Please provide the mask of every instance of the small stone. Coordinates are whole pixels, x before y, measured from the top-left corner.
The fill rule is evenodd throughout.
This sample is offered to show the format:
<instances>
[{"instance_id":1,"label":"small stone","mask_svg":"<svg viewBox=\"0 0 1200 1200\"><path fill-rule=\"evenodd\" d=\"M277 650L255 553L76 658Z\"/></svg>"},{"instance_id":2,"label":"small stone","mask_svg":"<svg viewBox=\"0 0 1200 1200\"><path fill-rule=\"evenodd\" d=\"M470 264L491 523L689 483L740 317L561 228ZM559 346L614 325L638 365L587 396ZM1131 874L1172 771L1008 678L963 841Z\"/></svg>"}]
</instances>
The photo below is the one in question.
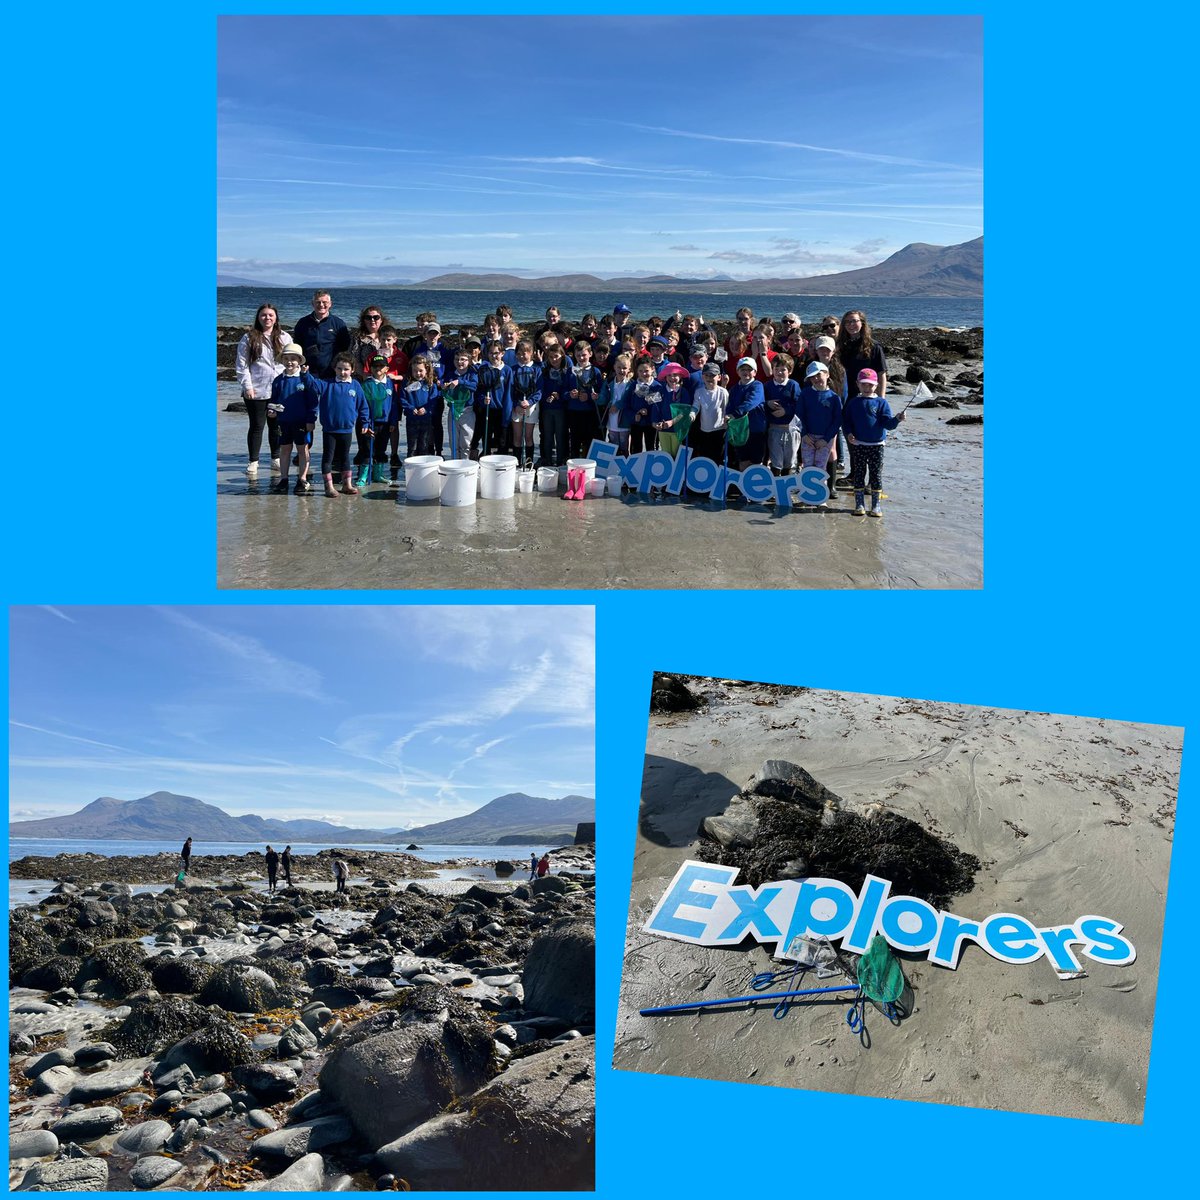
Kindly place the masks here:
<instances>
[{"instance_id":1,"label":"small stone","mask_svg":"<svg viewBox=\"0 0 1200 1200\"><path fill-rule=\"evenodd\" d=\"M33 1191L101 1191L106 1189L108 1184L108 1163L101 1158L65 1159L53 1162L37 1164L26 1173L18 1190Z\"/></svg>"},{"instance_id":2,"label":"small stone","mask_svg":"<svg viewBox=\"0 0 1200 1200\"><path fill-rule=\"evenodd\" d=\"M109 1106L98 1106L68 1114L51 1129L61 1142L73 1141L79 1143L86 1143L115 1132L124 1127L124 1120L121 1113L117 1108Z\"/></svg>"},{"instance_id":3,"label":"small stone","mask_svg":"<svg viewBox=\"0 0 1200 1200\"><path fill-rule=\"evenodd\" d=\"M10 1160L48 1157L56 1154L59 1148L59 1142L54 1133L49 1130L29 1130L10 1134Z\"/></svg>"},{"instance_id":4,"label":"small stone","mask_svg":"<svg viewBox=\"0 0 1200 1200\"><path fill-rule=\"evenodd\" d=\"M232 1107L232 1100L226 1092L218 1092L198 1099L179 1110L183 1116L205 1121L221 1114Z\"/></svg>"},{"instance_id":5,"label":"small stone","mask_svg":"<svg viewBox=\"0 0 1200 1200\"><path fill-rule=\"evenodd\" d=\"M150 1156L139 1160L130 1173L130 1180L138 1188L149 1189L161 1186L183 1169L183 1164L173 1159L160 1156Z\"/></svg>"},{"instance_id":6,"label":"small stone","mask_svg":"<svg viewBox=\"0 0 1200 1200\"><path fill-rule=\"evenodd\" d=\"M172 1133L172 1128L168 1122L155 1119L134 1126L124 1131L116 1140L113 1147L115 1151L134 1157L155 1154L164 1148Z\"/></svg>"}]
</instances>

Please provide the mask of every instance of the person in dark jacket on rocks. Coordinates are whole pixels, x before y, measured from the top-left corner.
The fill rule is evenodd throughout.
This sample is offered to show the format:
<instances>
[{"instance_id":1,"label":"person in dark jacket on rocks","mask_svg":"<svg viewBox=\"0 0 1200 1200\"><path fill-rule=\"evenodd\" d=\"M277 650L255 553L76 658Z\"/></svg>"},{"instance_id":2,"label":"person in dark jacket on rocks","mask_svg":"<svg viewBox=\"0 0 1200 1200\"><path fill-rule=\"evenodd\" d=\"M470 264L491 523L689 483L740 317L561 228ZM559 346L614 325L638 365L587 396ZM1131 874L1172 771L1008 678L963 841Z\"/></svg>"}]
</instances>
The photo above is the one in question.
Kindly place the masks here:
<instances>
[{"instance_id":1,"label":"person in dark jacket on rocks","mask_svg":"<svg viewBox=\"0 0 1200 1200\"><path fill-rule=\"evenodd\" d=\"M190 867L190 861L192 850L192 837L188 836L182 847L180 856L182 871L186 874Z\"/></svg>"},{"instance_id":2,"label":"person in dark jacket on rocks","mask_svg":"<svg viewBox=\"0 0 1200 1200\"><path fill-rule=\"evenodd\" d=\"M538 864L538 857L536 851L531 852L530 861L530 872L529 881L533 881L536 877Z\"/></svg>"},{"instance_id":3,"label":"person in dark jacket on rocks","mask_svg":"<svg viewBox=\"0 0 1200 1200\"><path fill-rule=\"evenodd\" d=\"M280 865L282 866L285 878L286 887L292 887L291 867L292 863L291 848L289 844L285 848L280 857Z\"/></svg>"},{"instance_id":4,"label":"person in dark jacket on rocks","mask_svg":"<svg viewBox=\"0 0 1200 1200\"><path fill-rule=\"evenodd\" d=\"M268 880L268 890L273 893L276 889L279 860L279 854L268 844L266 848L265 858Z\"/></svg>"}]
</instances>

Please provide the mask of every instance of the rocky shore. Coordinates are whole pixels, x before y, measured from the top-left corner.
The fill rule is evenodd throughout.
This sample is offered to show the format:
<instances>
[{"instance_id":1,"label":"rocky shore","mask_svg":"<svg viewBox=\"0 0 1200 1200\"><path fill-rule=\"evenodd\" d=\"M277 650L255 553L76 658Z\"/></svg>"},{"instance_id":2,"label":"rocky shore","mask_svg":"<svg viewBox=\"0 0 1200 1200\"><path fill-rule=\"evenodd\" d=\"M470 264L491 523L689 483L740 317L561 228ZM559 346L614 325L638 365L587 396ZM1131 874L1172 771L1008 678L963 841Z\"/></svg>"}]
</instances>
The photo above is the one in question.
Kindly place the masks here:
<instances>
[{"instance_id":1,"label":"rocky shore","mask_svg":"<svg viewBox=\"0 0 1200 1200\"><path fill-rule=\"evenodd\" d=\"M934 402L925 402L924 406L957 408L961 404L983 404L983 329L979 327L963 331L933 328L896 327L879 330L876 339L884 346L895 378L896 370L893 359L904 369L900 372L909 383L925 382L934 395ZM217 380L227 382L235 380L234 366L237 343L250 326L217 326ZM735 328L733 321L714 321L709 323L722 343ZM447 344L454 345L459 340L457 331L447 330ZM402 340L416 334L415 326L399 330ZM241 411L245 406L235 400L227 406L227 411Z\"/></svg>"},{"instance_id":2,"label":"rocky shore","mask_svg":"<svg viewBox=\"0 0 1200 1200\"><path fill-rule=\"evenodd\" d=\"M10 917L10 1188L22 1190L366 1190L591 1189L594 1175L594 875L564 871L530 883L511 880L462 881L450 896L432 882L394 883L372 867L371 882L339 895L301 885L266 895L236 878L205 877L151 895L110 874L103 884L62 882L40 904L15 908ZM121 871L161 881L157 859ZM576 847L575 863L586 865L589 851ZM77 856L81 872L88 875L91 856Z\"/></svg>"}]
</instances>

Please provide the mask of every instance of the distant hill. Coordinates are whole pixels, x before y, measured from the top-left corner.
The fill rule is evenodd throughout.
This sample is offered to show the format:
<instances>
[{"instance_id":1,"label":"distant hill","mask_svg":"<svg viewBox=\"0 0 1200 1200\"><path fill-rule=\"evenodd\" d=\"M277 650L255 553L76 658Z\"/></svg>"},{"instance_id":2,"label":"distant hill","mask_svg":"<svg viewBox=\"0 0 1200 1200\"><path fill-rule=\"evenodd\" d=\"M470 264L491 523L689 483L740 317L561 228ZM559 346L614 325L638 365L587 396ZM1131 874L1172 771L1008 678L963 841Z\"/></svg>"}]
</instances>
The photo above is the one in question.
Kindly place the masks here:
<instances>
[{"instance_id":1,"label":"distant hill","mask_svg":"<svg viewBox=\"0 0 1200 1200\"><path fill-rule=\"evenodd\" d=\"M540 844L549 840L572 841L579 821L595 821L595 799L572 795L555 800L515 793L499 797L469 815L410 830L408 834L412 841L436 844L496 844L502 836L510 841L518 836Z\"/></svg>"},{"instance_id":2,"label":"distant hill","mask_svg":"<svg viewBox=\"0 0 1200 1200\"><path fill-rule=\"evenodd\" d=\"M393 844L409 842L495 844L501 836L523 836L528 832L553 833L569 830L573 834L577 821L594 819L594 800L572 795L556 801L517 793L499 797L467 816L411 830L353 829L314 819L274 820L252 814L236 817L196 798L160 791L130 802L102 796L72 815L10 823L10 837L116 840L182 840L189 835L197 842L356 842Z\"/></svg>"},{"instance_id":3,"label":"distant hill","mask_svg":"<svg viewBox=\"0 0 1200 1200\"><path fill-rule=\"evenodd\" d=\"M983 237L951 247L913 242L874 266L830 275L803 277L775 277L733 281L726 278L700 280L660 275L642 279L618 278L605 279L589 274L571 274L532 278L500 273L473 274L465 272L437 275L408 287L425 290L542 291L556 292L621 290L630 294L655 291L712 292L714 284L735 283L738 290L746 293L806 295L982 297L983 284Z\"/></svg>"}]
</instances>

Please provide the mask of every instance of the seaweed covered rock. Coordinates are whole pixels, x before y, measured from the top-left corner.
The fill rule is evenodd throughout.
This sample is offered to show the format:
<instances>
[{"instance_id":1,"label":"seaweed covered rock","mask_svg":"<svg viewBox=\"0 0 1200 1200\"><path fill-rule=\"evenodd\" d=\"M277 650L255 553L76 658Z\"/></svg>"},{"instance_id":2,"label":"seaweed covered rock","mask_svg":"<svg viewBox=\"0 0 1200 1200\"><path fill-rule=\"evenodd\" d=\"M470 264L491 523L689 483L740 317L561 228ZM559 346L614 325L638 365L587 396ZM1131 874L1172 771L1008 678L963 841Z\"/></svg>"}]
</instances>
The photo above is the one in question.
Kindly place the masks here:
<instances>
[{"instance_id":1,"label":"seaweed covered rock","mask_svg":"<svg viewBox=\"0 0 1200 1200\"><path fill-rule=\"evenodd\" d=\"M677 676L660 673L655 673L653 680L651 698L651 713L669 713L695 710L701 706L702 700L695 696Z\"/></svg>"},{"instance_id":2,"label":"seaweed covered rock","mask_svg":"<svg viewBox=\"0 0 1200 1200\"><path fill-rule=\"evenodd\" d=\"M857 890L869 873L892 881L894 894L913 895L939 907L972 888L980 860L904 817L873 804L844 809L842 800L797 765L773 759L765 764L721 815L704 820L699 858L739 868L741 882L756 886L772 880L816 876L836 879Z\"/></svg>"},{"instance_id":3,"label":"seaweed covered rock","mask_svg":"<svg viewBox=\"0 0 1200 1200\"><path fill-rule=\"evenodd\" d=\"M106 1027L104 1034L125 1058L153 1054L178 1041L185 1036L219 1019L214 1013L191 1000L180 997L168 996L154 1000L140 999L132 1001L130 1013L122 1020Z\"/></svg>"},{"instance_id":4,"label":"seaweed covered rock","mask_svg":"<svg viewBox=\"0 0 1200 1200\"><path fill-rule=\"evenodd\" d=\"M84 962L76 978L75 985L77 989L90 982L94 983L99 991L113 998L121 999L150 985L150 977L144 966L145 951L139 943L128 941L119 941L102 946Z\"/></svg>"},{"instance_id":5,"label":"seaweed covered rock","mask_svg":"<svg viewBox=\"0 0 1200 1200\"><path fill-rule=\"evenodd\" d=\"M63 987L72 986L82 966L81 958L58 955L51 958L25 972L20 981L21 986L53 991Z\"/></svg>"},{"instance_id":6,"label":"seaweed covered rock","mask_svg":"<svg viewBox=\"0 0 1200 1200\"><path fill-rule=\"evenodd\" d=\"M483 1021L451 1018L442 1025L428 1023L414 1024L355 1041L333 1053L320 1072L319 1083L321 1093L337 1102L370 1147L376 1148L390 1142L445 1107L451 1101L478 1089L490 1076L494 1063L494 1043Z\"/></svg>"},{"instance_id":7,"label":"seaweed covered rock","mask_svg":"<svg viewBox=\"0 0 1200 1200\"><path fill-rule=\"evenodd\" d=\"M166 955L154 961L149 972L154 985L160 992L193 995L202 990L214 973L214 967L195 958Z\"/></svg>"},{"instance_id":8,"label":"seaweed covered rock","mask_svg":"<svg viewBox=\"0 0 1200 1200\"><path fill-rule=\"evenodd\" d=\"M229 1012L261 1012L276 1008L291 1001L286 988L282 989L264 966L241 960L232 960L219 967L204 985L199 995L202 1004L214 1004Z\"/></svg>"},{"instance_id":9,"label":"seaweed covered rock","mask_svg":"<svg viewBox=\"0 0 1200 1200\"><path fill-rule=\"evenodd\" d=\"M230 1071L233 1067L253 1061L254 1053L250 1039L225 1020L216 1017L209 1023L172 1045L163 1056L162 1064L168 1068L186 1065L199 1075Z\"/></svg>"},{"instance_id":10,"label":"seaweed covered rock","mask_svg":"<svg viewBox=\"0 0 1200 1200\"><path fill-rule=\"evenodd\" d=\"M574 1025L590 1026L594 1023L595 1005L595 926L581 921L550 930L534 940L523 970L524 1002L527 1012L560 1017Z\"/></svg>"},{"instance_id":11,"label":"seaweed covered rock","mask_svg":"<svg viewBox=\"0 0 1200 1200\"><path fill-rule=\"evenodd\" d=\"M26 972L55 956L55 944L38 921L33 909L20 907L9 914L9 949L10 983L14 987Z\"/></svg>"},{"instance_id":12,"label":"seaweed covered rock","mask_svg":"<svg viewBox=\"0 0 1200 1200\"><path fill-rule=\"evenodd\" d=\"M459 1111L437 1116L379 1149L375 1160L418 1190L494 1190L497 1180L536 1180L538 1190L588 1191L594 1187L595 1081L594 1074L594 1037L573 1040L518 1062L464 1101Z\"/></svg>"}]
</instances>

